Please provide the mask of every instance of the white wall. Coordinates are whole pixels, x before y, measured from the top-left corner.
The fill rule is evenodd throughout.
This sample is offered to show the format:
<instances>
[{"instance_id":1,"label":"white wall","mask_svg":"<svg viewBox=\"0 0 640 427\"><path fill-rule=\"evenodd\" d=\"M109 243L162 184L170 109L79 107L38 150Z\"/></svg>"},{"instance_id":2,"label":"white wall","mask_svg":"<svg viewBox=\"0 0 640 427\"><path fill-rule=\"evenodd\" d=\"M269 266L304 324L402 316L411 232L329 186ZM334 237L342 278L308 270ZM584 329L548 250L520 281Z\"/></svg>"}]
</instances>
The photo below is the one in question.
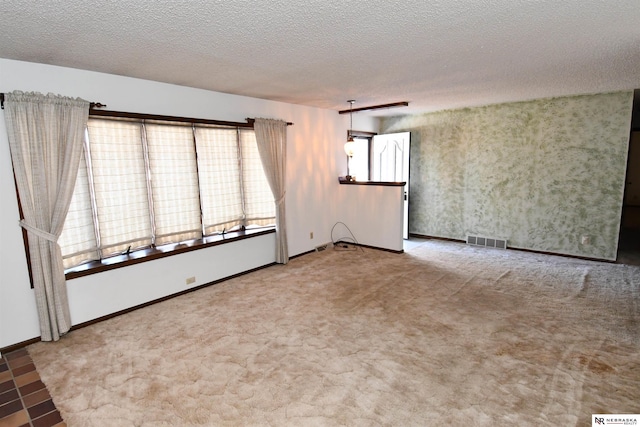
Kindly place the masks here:
<instances>
[{"instance_id":1,"label":"white wall","mask_svg":"<svg viewBox=\"0 0 640 427\"><path fill-rule=\"evenodd\" d=\"M339 186L337 177L346 173L346 158L343 147L350 118L333 111L239 96L107 74L4 59L0 59L0 93L18 90L60 94L103 103L111 110L234 121L243 121L248 117L278 118L295 123L288 130L287 167L287 224L290 255L300 254L331 241L330 231L348 202L337 196ZM183 290L185 277L196 276L195 286L271 262L275 259L273 234L227 245L187 253L72 280L68 283L73 325ZM0 195L2 202L0 221L0 349L39 336L39 332L33 292L30 288L21 232L4 117L0 109ZM354 129L377 132L378 122L374 118L354 116Z\"/></svg>"},{"instance_id":2,"label":"white wall","mask_svg":"<svg viewBox=\"0 0 640 427\"><path fill-rule=\"evenodd\" d=\"M342 202L338 210L338 221L343 222L347 227L340 224L335 227L332 238L336 241L344 237L349 237L353 236L358 243L378 248L402 251L403 247L404 187L400 186L358 185L345 184L339 186L337 193L338 198Z\"/></svg>"},{"instance_id":3,"label":"white wall","mask_svg":"<svg viewBox=\"0 0 640 427\"><path fill-rule=\"evenodd\" d=\"M73 324L78 324L132 307L227 277L272 263L275 259L275 234L269 234L168 257L67 281L67 286ZM195 284L185 285L187 277L196 277Z\"/></svg>"}]
</instances>

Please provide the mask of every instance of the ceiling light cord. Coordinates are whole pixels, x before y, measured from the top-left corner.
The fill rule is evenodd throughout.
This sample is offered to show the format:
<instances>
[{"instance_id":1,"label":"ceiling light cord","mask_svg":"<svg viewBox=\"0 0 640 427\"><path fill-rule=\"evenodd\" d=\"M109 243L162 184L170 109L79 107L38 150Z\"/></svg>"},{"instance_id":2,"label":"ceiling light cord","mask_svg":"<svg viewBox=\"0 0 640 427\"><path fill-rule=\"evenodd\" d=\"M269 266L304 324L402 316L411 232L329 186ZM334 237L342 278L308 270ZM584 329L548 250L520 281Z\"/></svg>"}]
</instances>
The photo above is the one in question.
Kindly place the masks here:
<instances>
[{"instance_id":1,"label":"ceiling light cord","mask_svg":"<svg viewBox=\"0 0 640 427\"><path fill-rule=\"evenodd\" d=\"M348 131L348 135L346 143L344 145L344 150L348 157L347 160L347 174L345 177L347 181L355 181L355 177L351 175L350 171L351 167L351 160L356 150L355 142L353 136L353 117L351 113L350 118L350 127ZM351 110L355 100L348 100Z\"/></svg>"},{"instance_id":2,"label":"ceiling light cord","mask_svg":"<svg viewBox=\"0 0 640 427\"><path fill-rule=\"evenodd\" d=\"M352 140L353 122L353 114L352 116L353 109L353 105L355 102L355 100L348 100L347 102L351 103L350 104L350 124L349 139Z\"/></svg>"}]
</instances>

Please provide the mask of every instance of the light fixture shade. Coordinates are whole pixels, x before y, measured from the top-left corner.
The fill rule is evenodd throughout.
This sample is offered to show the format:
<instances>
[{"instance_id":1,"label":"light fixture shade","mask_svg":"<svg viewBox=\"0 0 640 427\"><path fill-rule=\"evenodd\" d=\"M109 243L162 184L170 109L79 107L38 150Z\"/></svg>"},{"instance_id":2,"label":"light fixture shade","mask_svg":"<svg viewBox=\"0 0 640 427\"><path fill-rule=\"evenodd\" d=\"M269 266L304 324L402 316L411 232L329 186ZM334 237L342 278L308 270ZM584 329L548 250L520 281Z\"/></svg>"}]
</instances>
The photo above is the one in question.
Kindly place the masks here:
<instances>
[{"instance_id":1,"label":"light fixture shade","mask_svg":"<svg viewBox=\"0 0 640 427\"><path fill-rule=\"evenodd\" d=\"M356 145L352 137L350 137L347 141L344 146L345 154L346 152L347 156L351 157L355 154Z\"/></svg>"}]
</instances>

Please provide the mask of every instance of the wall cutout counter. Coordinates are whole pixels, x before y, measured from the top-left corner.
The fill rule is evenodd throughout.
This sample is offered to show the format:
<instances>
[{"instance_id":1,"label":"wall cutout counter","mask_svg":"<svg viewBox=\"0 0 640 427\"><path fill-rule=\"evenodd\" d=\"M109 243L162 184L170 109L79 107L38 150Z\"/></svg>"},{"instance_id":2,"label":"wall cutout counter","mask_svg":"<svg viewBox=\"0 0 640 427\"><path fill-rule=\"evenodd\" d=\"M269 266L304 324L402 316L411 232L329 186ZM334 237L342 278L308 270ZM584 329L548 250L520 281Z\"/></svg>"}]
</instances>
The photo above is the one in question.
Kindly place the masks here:
<instances>
[{"instance_id":1,"label":"wall cutout counter","mask_svg":"<svg viewBox=\"0 0 640 427\"><path fill-rule=\"evenodd\" d=\"M348 181L343 177L339 177L339 186L338 191L339 205L338 220L346 224L353 233L358 242L363 245L394 252L403 252L404 190L405 182Z\"/></svg>"},{"instance_id":2,"label":"wall cutout counter","mask_svg":"<svg viewBox=\"0 0 640 427\"><path fill-rule=\"evenodd\" d=\"M344 177L338 177L339 183L343 185L366 185L381 186L404 187L406 184L406 182L401 182L379 181L364 181L356 180L354 181L348 180Z\"/></svg>"}]
</instances>

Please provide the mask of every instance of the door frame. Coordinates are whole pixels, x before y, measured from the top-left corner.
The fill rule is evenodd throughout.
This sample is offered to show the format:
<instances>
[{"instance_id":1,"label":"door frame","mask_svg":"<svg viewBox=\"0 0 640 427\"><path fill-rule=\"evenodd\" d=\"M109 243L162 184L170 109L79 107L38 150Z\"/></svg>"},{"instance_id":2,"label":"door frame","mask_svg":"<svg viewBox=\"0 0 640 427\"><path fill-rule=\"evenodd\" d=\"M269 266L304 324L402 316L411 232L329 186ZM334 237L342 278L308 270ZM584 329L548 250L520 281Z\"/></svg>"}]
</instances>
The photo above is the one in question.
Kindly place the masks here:
<instances>
[{"instance_id":1,"label":"door frame","mask_svg":"<svg viewBox=\"0 0 640 427\"><path fill-rule=\"evenodd\" d=\"M400 138L406 143L406 147L403 147L403 155L402 164L403 170L406 170L406 179L400 180L405 182L405 186L403 188L403 239L409 239L409 227L410 191L410 162L411 140L411 131L405 131L403 132L395 132L387 134L381 134L375 135L372 139L372 145L370 149L370 157L371 161L370 172L370 177L373 177L373 161L374 155L373 151L376 137L392 137L395 135L402 135ZM406 148L406 153L404 152L404 148Z\"/></svg>"}]
</instances>

